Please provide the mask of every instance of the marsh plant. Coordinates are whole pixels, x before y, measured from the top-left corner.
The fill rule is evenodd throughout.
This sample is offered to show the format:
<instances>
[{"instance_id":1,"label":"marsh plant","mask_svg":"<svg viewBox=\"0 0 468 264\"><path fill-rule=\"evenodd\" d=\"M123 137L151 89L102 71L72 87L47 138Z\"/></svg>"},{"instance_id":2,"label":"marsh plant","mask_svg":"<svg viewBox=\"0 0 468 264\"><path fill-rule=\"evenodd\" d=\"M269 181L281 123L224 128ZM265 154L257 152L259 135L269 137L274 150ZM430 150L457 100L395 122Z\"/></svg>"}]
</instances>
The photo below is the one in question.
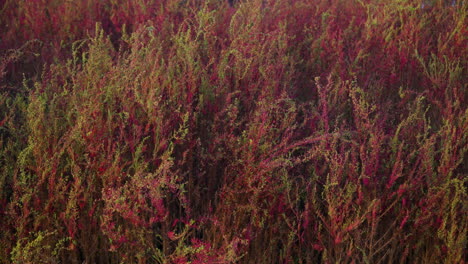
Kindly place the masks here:
<instances>
[{"instance_id":1,"label":"marsh plant","mask_svg":"<svg viewBox=\"0 0 468 264\"><path fill-rule=\"evenodd\" d=\"M205 1L187 0L17 1L2 0L0 14L0 263L439 263L464 263L467 257L468 95L467 5L462 2L430 1L408 0L286 0Z\"/></svg>"}]
</instances>

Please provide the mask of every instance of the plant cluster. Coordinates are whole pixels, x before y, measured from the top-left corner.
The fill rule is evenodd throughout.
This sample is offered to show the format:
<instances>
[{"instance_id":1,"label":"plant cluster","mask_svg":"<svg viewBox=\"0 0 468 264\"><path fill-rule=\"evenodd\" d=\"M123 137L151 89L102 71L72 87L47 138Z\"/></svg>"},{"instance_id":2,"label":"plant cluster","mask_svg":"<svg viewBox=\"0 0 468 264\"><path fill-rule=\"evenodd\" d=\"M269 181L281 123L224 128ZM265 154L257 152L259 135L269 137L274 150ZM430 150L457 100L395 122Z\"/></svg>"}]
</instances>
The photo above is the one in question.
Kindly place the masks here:
<instances>
[{"instance_id":1,"label":"plant cluster","mask_svg":"<svg viewBox=\"0 0 468 264\"><path fill-rule=\"evenodd\" d=\"M464 1L376 0L130 0L30 1L2 0L0 7L0 263L358 263L464 263L467 256L468 102L468 7Z\"/></svg>"}]
</instances>

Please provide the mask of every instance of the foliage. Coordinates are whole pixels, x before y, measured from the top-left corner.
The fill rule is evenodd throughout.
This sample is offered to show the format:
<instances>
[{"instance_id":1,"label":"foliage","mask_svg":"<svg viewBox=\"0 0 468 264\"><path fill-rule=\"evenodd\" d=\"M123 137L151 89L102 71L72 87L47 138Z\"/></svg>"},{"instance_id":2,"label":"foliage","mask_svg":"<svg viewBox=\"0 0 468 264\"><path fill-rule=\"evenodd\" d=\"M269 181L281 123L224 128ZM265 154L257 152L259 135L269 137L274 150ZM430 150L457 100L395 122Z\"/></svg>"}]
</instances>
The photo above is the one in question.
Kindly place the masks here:
<instances>
[{"instance_id":1,"label":"foliage","mask_svg":"<svg viewBox=\"0 0 468 264\"><path fill-rule=\"evenodd\" d=\"M465 263L467 242L468 110L467 6L464 1L316 0L256 0L234 1L208 0L24 1L2 0L0 14L0 263Z\"/></svg>"}]
</instances>

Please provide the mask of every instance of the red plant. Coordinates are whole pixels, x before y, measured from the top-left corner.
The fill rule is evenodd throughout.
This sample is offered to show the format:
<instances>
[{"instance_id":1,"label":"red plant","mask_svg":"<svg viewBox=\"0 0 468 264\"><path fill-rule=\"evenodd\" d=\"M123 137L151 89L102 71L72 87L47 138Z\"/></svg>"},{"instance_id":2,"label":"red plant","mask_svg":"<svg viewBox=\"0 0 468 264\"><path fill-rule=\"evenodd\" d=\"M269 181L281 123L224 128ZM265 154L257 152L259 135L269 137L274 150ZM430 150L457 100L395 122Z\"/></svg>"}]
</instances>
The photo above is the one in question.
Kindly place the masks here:
<instances>
[{"instance_id":1,"label":"red plant","mask_svg":"<svg viewBox=\"0 0 468 264\"><path fill-rule=\"evenodd\" d=\"M454 6L443 1L416 1L332 0L158 1L20 1L0 0L0 208L0 263L407 263L462 263L466 257L466 193L468 136L466 8L459 0Z\"/></svg>"}]
</instances>

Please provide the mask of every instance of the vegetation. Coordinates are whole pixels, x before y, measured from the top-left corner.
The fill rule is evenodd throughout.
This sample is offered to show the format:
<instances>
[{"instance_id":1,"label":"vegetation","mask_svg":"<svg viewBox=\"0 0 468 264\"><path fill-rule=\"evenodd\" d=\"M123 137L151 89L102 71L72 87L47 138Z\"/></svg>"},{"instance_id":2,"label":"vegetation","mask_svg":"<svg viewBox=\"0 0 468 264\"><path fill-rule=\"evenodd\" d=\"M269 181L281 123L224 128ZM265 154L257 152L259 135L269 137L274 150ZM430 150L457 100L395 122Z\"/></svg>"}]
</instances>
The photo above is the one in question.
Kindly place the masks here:
<instances>
[{"instance_id":1,"label":"vegetation","mask_svg":"<svg viewBox=\"0 0 468 264\"><path fill-rule=\"evenodd\" d=\"M255 0L235 1L213 0L83 0L77 1L43 0L29 1L1 0L0 17L0 263L448 263L465 263L467 256L468 96L467 77L468 7L465 1L375 0Z\"/></svg>"}]
</instances>

